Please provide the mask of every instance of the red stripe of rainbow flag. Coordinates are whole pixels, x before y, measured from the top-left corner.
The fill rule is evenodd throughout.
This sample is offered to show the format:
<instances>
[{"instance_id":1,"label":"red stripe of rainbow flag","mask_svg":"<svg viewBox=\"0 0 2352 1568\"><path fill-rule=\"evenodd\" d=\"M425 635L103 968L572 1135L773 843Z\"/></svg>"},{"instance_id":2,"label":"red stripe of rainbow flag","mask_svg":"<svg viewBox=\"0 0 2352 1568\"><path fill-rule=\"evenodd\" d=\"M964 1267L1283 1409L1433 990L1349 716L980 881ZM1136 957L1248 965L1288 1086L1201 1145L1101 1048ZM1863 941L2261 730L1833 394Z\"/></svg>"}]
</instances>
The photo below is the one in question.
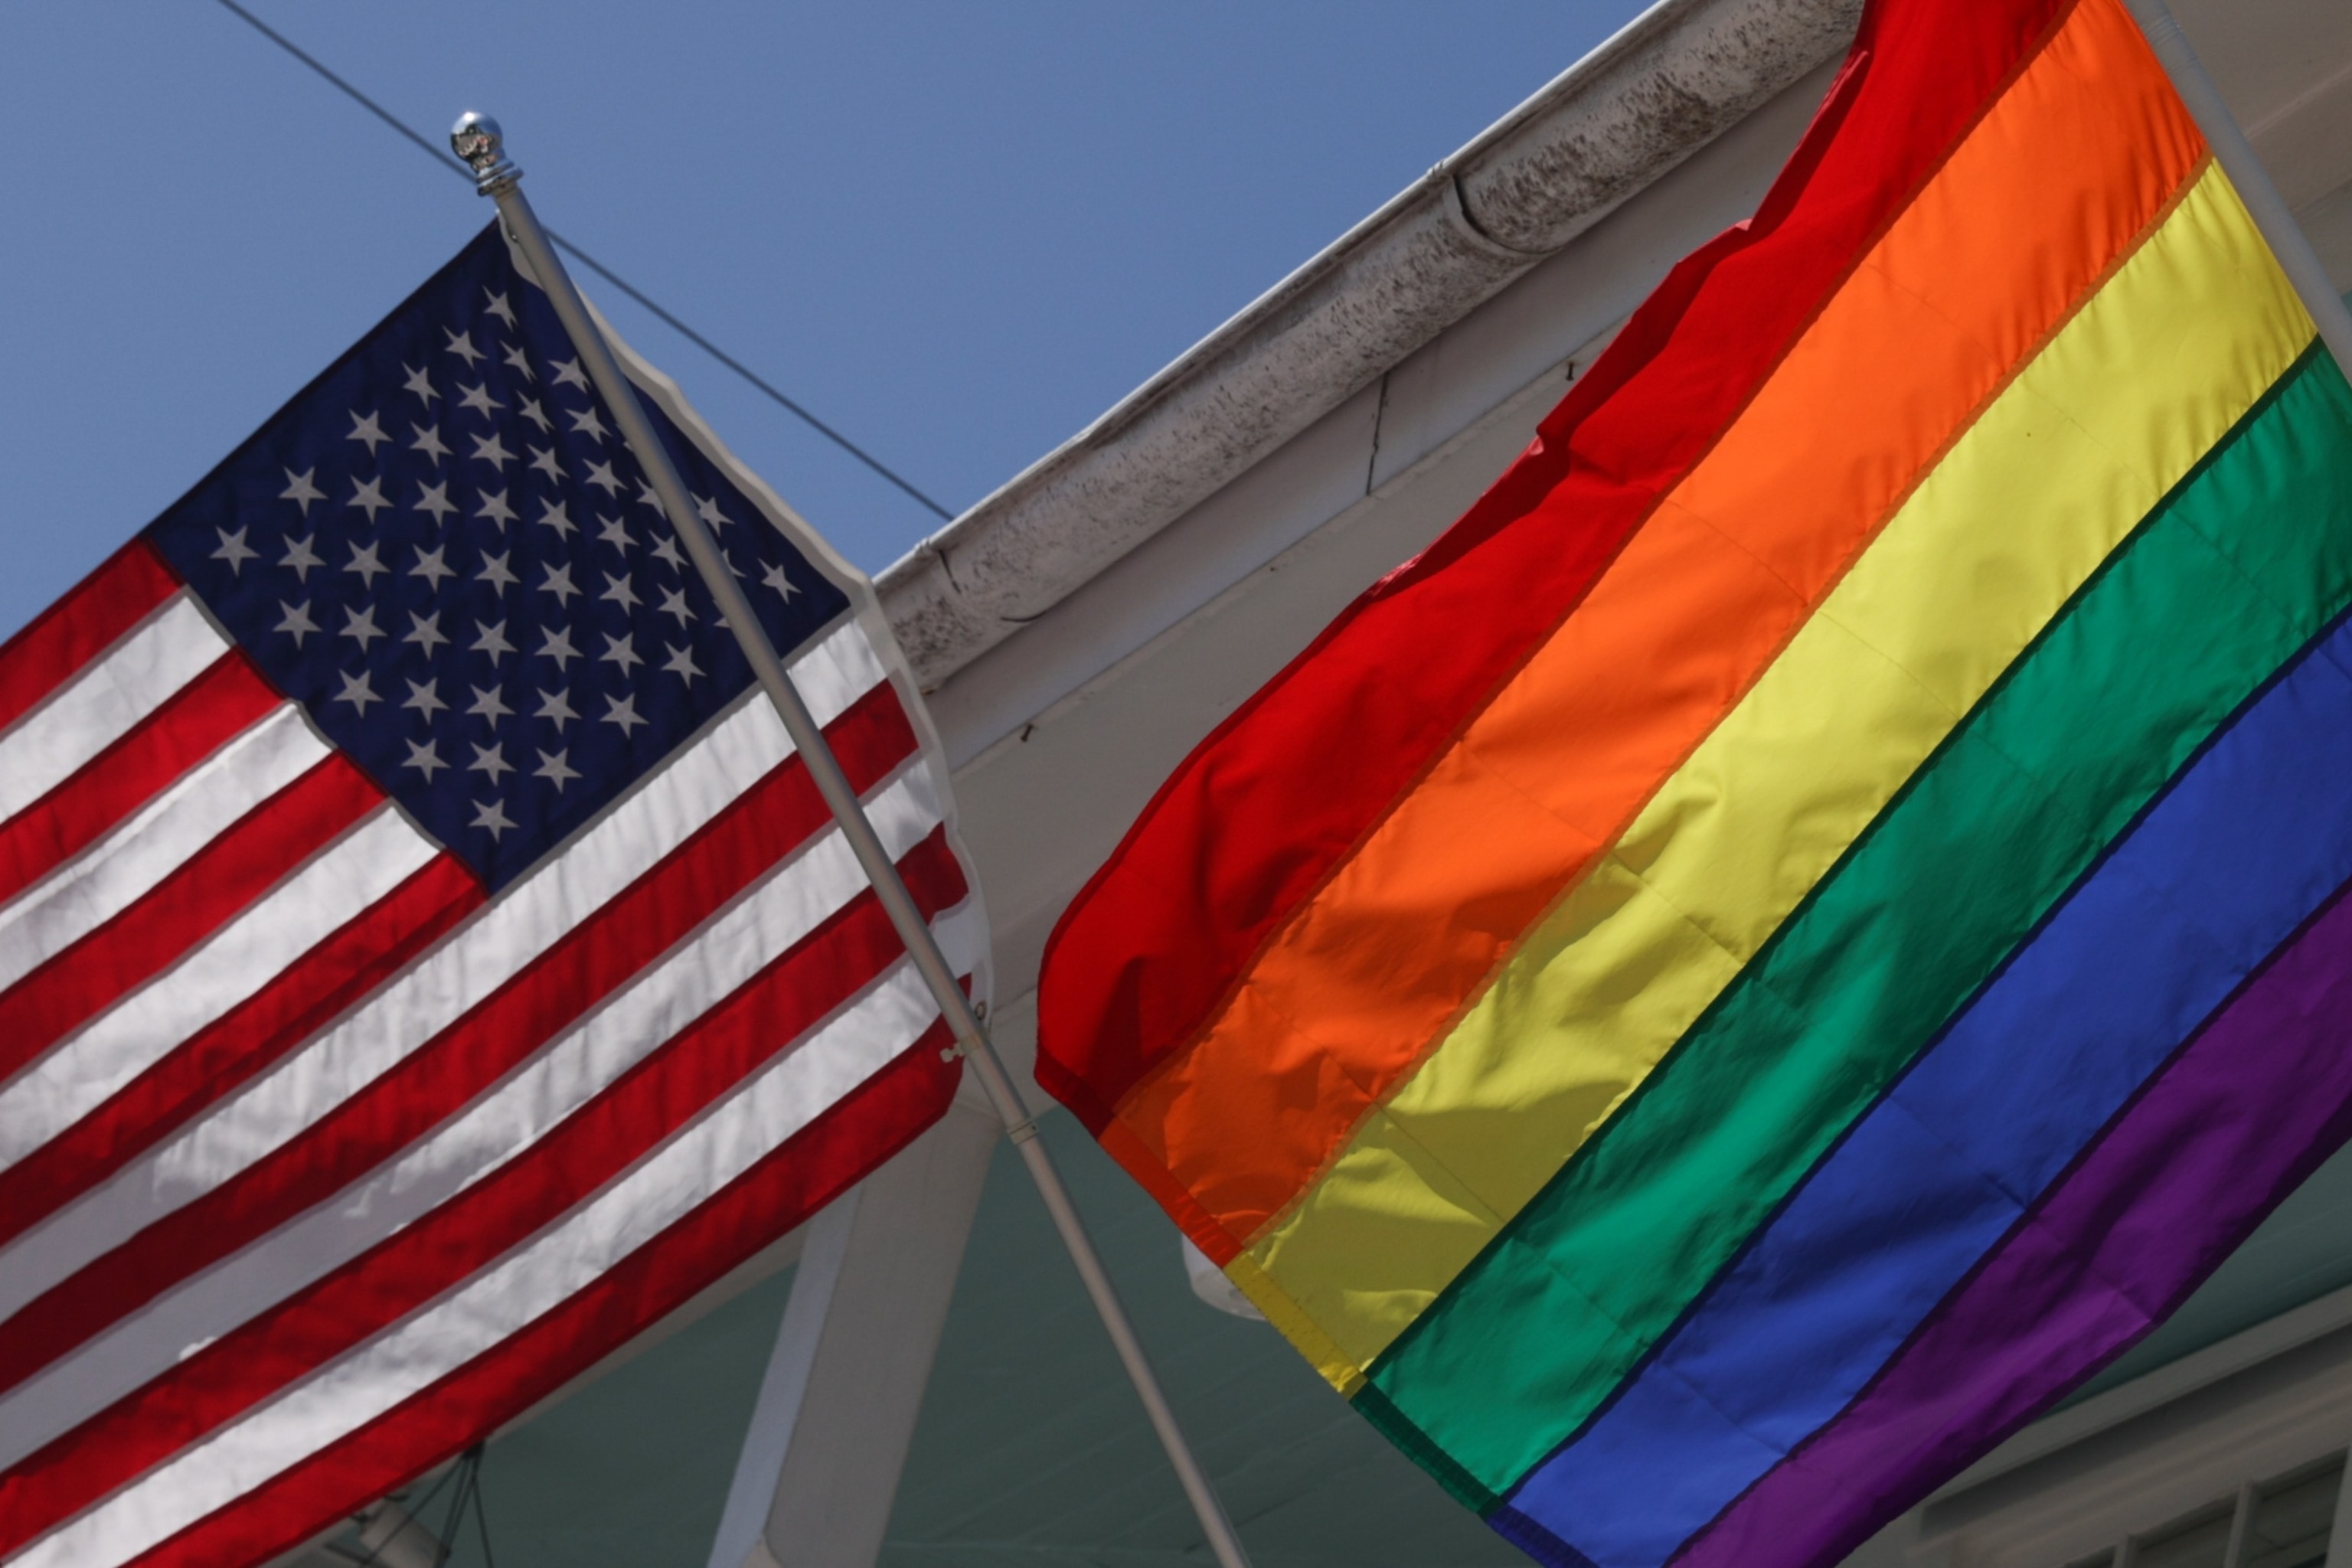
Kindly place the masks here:
<instances>
[{"instance_id":1,"label":"red stripe of rainbow flag","mask_svg":"<svg viewBox=\"0 0 2352 1568\"><path fill-rule=\"evenodd\" d=\"M2352 600L2352 394L2117 0L1874 3L1822 112L1758 216L1678 267L1510 472L1431 552L1374 588L1190 758L1065 918L1046 958L1039 1074L1336 1385L1453 1489L1537 1554L1562 1563L1656 1563L1729 1530L1750 1563L1787 1518L1771 1498L1824 1472L1809 1449L1968 1273L2066 1200L2058 1170L2124 1133L2111 1122L2335 886L2253 887L2255 858L2221 861L2197 910L2236 909L2231 960L2194 1006L2150 1021L2024 1014L2032 1029L1972 1027L1994 975L2109 961L2155 931L2058 940L2126 873L2161 884L2227 833L2168 827L2225 759L2250 755L2336 657L2307 651ZM2031 1200L1954 1227L1891 1300L1850 1289L1857 1257L1822 1244L1838 1194L1965 1191L1979 1170L2038 1173ZM1941 1172L1917 1124L2061 1074L2049 1043L2075 1027L2074 1060L2112 1089ZM2227 1205L2148 1269L2193 1283L2268 1201ZM1598 1503L1624 1495L1630 1453L1675 1471L1686 1497L1620 1530ZM1800 1508L1853 1527L1930 1484L1954 1452L1933 1427L1928 1452L1853 1509ZM1700 1321L1759 1352L1720 1367L1689 1348ZM1783 1320L1830 1324L1794 1353L1768 1330ZM1781 1297L1742 1286L1771 1259Z\"/></svg>"}]
</instances>

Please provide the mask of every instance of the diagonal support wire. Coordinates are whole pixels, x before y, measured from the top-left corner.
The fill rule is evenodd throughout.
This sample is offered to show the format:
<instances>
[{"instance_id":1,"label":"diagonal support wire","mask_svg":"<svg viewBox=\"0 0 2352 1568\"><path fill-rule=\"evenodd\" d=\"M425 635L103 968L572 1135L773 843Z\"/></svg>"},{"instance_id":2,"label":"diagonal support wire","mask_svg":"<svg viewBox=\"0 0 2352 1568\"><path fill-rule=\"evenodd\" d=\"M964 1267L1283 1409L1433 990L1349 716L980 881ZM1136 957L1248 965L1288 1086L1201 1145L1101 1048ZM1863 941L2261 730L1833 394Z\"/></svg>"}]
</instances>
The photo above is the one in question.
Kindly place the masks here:
<instances>
[{"instance_id":1,"label":"diagonal support wire","mask_svg":"<svg viewBox=\"0 0 2352 1568\"><path fill-rule=\"evenodd\" d=\"M853 458L945 522L955 515L896 471L570 240L549 230L550 239L598 276ZM472 174L436 144L393 114L359 88L235 0L216 2L444 167L471 182Z\"/></svg>"}]
</instances>

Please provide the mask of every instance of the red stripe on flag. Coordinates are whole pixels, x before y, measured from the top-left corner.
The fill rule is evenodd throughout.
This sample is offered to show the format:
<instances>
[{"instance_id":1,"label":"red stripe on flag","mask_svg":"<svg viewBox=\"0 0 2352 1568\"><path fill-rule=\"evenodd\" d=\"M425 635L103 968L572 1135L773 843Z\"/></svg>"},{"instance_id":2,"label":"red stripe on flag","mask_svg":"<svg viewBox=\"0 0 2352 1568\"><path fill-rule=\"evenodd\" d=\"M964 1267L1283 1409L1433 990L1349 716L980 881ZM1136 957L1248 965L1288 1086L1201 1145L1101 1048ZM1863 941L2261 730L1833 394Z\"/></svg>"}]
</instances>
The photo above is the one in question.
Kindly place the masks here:
<instances>
[{"instance_id":1,"label":"red stripe on flag","mask_svg":"<svg viewBox=\"0 0 2352 1568\"><path fill-rule=\"evenodd\" d=\"M1505 682L1576 606L1665 495L1713 447L1836 289L1992 101L1997 89L2072 0L1959 8L1872 5L1843 73L1758 213L1679 263L1539 427L1538 440L1424 554L1377 583L1192 752L1065 912L1048 942L1040 1000L1038 1080L1100 1135L1124 1095L1161 1062L1189 1046L1266 942L1354 851ZM1940 29L1937 47L1873 49L1879 34L1925 25Z\"/></svg>"},{"instance_id":2,"label":"red stripe on flag","mask_svg":"<svg viewBox=\"0 0 2352 1568\"><path fill-rule=\"evenodd\" d=\"M180 584L159 556L142 542L134 539L0 647L0 729L13 723L179 590Z\"/></svg>"},{"instance_id":3,"label":"red stripe on flag","mask_svg":"<svg viewBox=\"0 0 2352 1568\"><path fill-rule=\"evenodd\" d=\"M688 841L578 926L491 996L288 1142L209 1193L168 1215L32 1300L0 1327L0 1389L9 1388L200 1268L251 1242L355 1180L453 1113L636 973L831 819L797 755L762 777ZM916 739L890 685L880 682L826 731L845 770L862 792L916 751Z\"/></svg>"},{"instance_id":4,"label":"red stripe on flag","mask_svg":"<svg viewBox=\"0 0 2352 1568\"><path fill-rule=\"evenodd\" d=\"M197 852L130 907L76 942L0 994L0 1075L15 1072L89 1018L166 968L383 801L383 794L340 753L321 761Z\"/></svg>"},{"instance_id":5,"label":"red stripe on flag","mask_svg":"<svg viewBox=\"0 0 2352 1568\"><path fill-rule=\"evenodd\" d=\"M74 1126L0 1174L0 1246L71 1202L275 1061L408 962L484 901L479 884L462 864L443 853L383 899L327 937L257 993L172 1052Z\"/></svg>"},{"instance_id":6,"label":"red stripe on flag","mask_svg":"<svg viewBox=\"0 0 2352 1568\"><path fill-rule=\"evenodd\" d=\"M269 711L281 700L240 654L230 653L218 659L132 730L51 791L0 826L0 902L11 898L75 856L143 806L192 767Z\"/></svg>"},{"instance_id":7,"label":"red stripe on flag","mask_svg":"<svg viewBox=\"0 0 2352 1568\"><path fill-rule=\"evenodd\" d=\"M898 961L905 952L877 899L867 891L632 1068L520 1156L338 1270L226 1334L138 1392L20 1462L0 1486L0 1552L11 1552L247 1409L310 1374L492 1263L609 1183ZM962 900L969 889L940 828L899 862L927 919Z\"/></svg>"},{"instance_id":8,"label":"red stripe on flag","mask_svg":"<svg viewBox=\"0 0 2352 1568\"><path fill-rule=\"evenodd\" d=\"M235 1503L132 1561L142 1568L260 1563L286 1551L445 1460L553 1392L805 1220L946 1112L961 1068L940 1059L950 1036L937 1024L914 1046L725 1189L553 1310L431 1388L247 1494Z\"/></svg>"}]
</instances>

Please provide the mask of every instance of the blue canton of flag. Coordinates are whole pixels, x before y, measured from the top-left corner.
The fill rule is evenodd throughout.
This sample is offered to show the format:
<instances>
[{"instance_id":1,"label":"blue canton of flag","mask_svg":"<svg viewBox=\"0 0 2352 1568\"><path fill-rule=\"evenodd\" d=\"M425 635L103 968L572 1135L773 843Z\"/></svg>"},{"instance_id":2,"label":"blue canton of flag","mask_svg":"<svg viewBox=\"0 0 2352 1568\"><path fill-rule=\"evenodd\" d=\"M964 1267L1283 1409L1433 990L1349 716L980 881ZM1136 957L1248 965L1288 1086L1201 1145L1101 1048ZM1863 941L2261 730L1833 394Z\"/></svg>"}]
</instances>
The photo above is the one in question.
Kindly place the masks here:
<instances>
[{"instance_id":1,"label":"blue canton of flag","mask_svg":"<svg viewBox=\"0 0 2352 1568\"><path fill-rule=\"evenodd\" d=\"M753 677L540 289L521 277L494 224L151 527L147 536L247 654L436 840L497 890L533 866L745 693ZM785 658L847 613L850 602L642 392L639 402Z\"/></svg>"}]
</instances>

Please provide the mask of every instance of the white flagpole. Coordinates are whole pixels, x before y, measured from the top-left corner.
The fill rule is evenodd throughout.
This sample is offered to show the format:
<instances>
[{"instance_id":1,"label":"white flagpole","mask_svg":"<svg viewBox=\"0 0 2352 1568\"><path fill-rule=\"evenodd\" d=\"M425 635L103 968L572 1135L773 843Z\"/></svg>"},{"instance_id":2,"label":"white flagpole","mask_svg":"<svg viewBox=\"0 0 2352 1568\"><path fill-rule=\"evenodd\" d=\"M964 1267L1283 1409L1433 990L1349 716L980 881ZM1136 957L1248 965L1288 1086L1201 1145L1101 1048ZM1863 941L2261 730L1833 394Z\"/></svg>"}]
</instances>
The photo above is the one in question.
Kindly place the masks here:
<instances>
[{"instance_id":1,"label":"white flagpole","mask_svg":"<svg viewBox=\"0 0 2352 1568\"><path fill-rule=\"evenodd\" d=\"M504 158L501 132L494 120L469 111L453 128L450 145L476 174L478 192L492 198L562 321L582 361L782 722L798 752L1020 1153L1128 1373L1222 1568L1249 1568L1249 1560L1205 1473L1185 1438L1100 1258L1003 1064L847 779L638 405L632 389L520 189L520 170Z\"/></svg>"},{"instance_id":2,"label":"white flagpole","mask_svg":"<svg viewBox=\"0 0 2352 1568\"><path fill-rule=\"evenodd\" d=\"M2352 315L2246 136L2212 82L2164 0L2126 0L2158 58L2318 329L2319 335L2347 378L2352 378Z\"/></svg>"}]
</instances>

